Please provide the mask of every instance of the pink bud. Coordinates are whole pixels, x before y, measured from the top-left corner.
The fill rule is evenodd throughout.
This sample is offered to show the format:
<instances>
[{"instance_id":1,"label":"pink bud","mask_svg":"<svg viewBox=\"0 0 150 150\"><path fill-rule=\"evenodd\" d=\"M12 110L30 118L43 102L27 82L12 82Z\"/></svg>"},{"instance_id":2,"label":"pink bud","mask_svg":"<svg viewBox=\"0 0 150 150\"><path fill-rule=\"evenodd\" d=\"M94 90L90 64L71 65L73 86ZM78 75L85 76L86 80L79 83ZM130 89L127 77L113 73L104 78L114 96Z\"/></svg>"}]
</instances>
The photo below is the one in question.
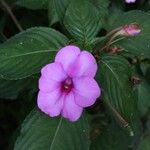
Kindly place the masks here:
<instances>
[{"instance_id":1,"label":"pink bud","mask_svg":"<svg viewBox=\"0 0 150 150\"><path fill-rule=\"evenodd\" d=\"M138 35L141 31L141 30L138 24L127 24L129 25L125 25L120 29L122 30L118 31L117 35L121 35L130 37Z\"/></svg>"}]
</instances>

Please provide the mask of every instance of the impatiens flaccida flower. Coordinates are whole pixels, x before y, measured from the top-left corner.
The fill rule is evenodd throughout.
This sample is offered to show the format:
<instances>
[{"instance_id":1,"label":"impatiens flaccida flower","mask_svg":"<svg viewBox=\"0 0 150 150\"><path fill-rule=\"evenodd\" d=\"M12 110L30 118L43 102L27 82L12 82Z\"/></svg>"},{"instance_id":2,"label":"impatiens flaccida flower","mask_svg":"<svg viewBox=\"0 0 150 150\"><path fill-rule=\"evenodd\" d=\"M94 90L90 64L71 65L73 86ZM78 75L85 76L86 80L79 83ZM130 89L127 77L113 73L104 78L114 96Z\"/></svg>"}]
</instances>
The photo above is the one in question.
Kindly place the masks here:
<instances>
[{"instance_id":1,"label":"impatiens flaccida flower","mask_svg":"<svg viewBox=\"0 0 150 150\"><path fill-rule=\"evenodd\" d=\"M98 97L100 96L101 92L100 88L97 83L94 79L97 69L97 66L96 61L92 54L86 51L81 52L79 48L75 46L69 46L62 48L57 54L54 63L51 63L43 67L41 71L41 76L39 80L39 88L40 90L38 96L38 107L44 112L50 116L53 117L60 115L61 115L65 118L69 119L71 121L75 121L79 119L82 113L84 107L87 107L93 105Z\"/></svg>"},{"instance_id":2,"label":"impatiens flaccida flower","mask_svg":"<svg viewBox=\"0 0 150 150\"><path fill-rule=\"evenodd\" d=\"M135 0L125 0L126 3L135 3L137 1Z\"/></svg>"}]
</instances>

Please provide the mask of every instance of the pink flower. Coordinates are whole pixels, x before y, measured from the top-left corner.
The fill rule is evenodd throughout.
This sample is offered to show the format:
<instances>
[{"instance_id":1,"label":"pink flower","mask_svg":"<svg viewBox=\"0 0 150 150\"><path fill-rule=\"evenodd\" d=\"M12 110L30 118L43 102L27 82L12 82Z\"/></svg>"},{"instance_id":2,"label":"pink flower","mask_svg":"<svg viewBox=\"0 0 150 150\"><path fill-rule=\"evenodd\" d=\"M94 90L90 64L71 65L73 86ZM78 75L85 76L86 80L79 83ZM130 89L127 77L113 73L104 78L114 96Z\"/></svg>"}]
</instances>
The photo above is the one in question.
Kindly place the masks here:
<instances>
[{"instance_id":1,"label":"pink flower","mask_svg":"<svg viewBox=\"0 0 150 150\"><path fill-rule=\"evenodd\" d=\"M126 3L133 3L137 0L125 0Z\"/></svg>"},{"instance_id":2,"label":"pink flower","mask_svg":"<svg viewBox=\"0 0 150 150\"><path fill-rule=\"evenodd\" d=\"M94 79L97 69L97 65L95 59L92 55L92 54L86 51L81 52L79 48L75 46L67 46L63 48L57 53L57 54L55 58L55 62L47 65L41 69L41 76L39 80L39 88L40 90L38 96L38 106L41 110L47 114L52 117L60 115L60 114L65 118L69 119L70 121L74 121L78 120L82 113L84 107L87 107L93 105L98 97L100 96L101 92L101 91L97 83Z\"/></svg>"}]
</instances>

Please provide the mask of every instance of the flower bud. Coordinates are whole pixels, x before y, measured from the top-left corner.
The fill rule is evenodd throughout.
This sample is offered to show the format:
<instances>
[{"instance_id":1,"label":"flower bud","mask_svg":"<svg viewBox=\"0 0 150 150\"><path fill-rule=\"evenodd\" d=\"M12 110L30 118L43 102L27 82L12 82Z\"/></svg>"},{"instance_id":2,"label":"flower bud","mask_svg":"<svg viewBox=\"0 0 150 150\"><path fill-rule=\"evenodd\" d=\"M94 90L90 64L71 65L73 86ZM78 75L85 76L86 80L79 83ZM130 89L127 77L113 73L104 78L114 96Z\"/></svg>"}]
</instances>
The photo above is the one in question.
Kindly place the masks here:
<instances>
[{"instance_id":1,"label":"flower bud","mask_svg":"<svg viewBox=\"0 0 150 150\"><path fill-rule=\"evenodd\" d=\"M130 37L137 36L141 31L141 30L138 24L127 24L129 25L124 25L121 29L121 30L117 32L117 35L120 35Z\"/></svg>"},{"instance_id":2,"label":"flower bud","mask_svg":"<svg viewBox=\"0 0 150 150\"><path fill-rule=\"evenodd\" d=\"M131 81L133 85L134 86L139 85L141 83L141 79L139 77L135 76L133 76L132 78L131 76Z\"/></svg>"}]
</instances>

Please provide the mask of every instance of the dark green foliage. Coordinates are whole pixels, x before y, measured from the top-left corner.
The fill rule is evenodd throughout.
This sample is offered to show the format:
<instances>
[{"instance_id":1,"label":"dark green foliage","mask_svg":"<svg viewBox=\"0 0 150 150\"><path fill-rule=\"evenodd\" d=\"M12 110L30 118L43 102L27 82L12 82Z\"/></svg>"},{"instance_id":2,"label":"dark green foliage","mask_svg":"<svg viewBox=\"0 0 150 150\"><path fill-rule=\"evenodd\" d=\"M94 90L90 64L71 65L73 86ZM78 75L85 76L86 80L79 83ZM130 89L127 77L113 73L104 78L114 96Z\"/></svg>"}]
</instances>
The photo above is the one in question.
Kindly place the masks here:
<instances>
[{"instance_id":1,"label":"dark green foliage","mask_svg":"<svg viewBox=\"0 0 150 150\"><path fill-rule=\"evenodd\" d=\"M60 117L54 118L50 118L47 116L36 110L33 110L30 114L25 120L22 126L21 133L20 137L17 140L15 145L14 150L21 150L19 149L25 150L29 149L36 150L42 150L40 149L47 150L67 150L65 149L74 150L84 150L82 149L88 150L89 148L89 127L86 115L83 115L80 120L79 119L76 123L72 123Z\"/></svg>"},{"instance_id":2,"label":"dark green foliage","mask_svg":"<svg viewBox=\"0 0 150 150\"><path fill-rule=\"evenodd\" d=\"M2 78L11 79L19 79L24 78L30 76L39 72L42 67L46 64L50 62L54 59L54 56L59 48L66 45L67 41L67 38L58 32L52 29L44 27L35 27L37 28L32 28L21 33L13 37L6 42L4 44L0 45L0 74Z\"/></svg>"},{"instance_id":3,"label":"dark green foliage","mask_svg":"<svg viewBox=\"0 0 150 150\"><path fill-rule=\"evenodd\" d=\"M123 118L132 124L133 119L134 120L136 112L136 100L134 96L133 97L133 92L131 86L130 77L131 79L131 70L129 70L130 66L126 59L120 56L108 55L107 56L103 56L101 60L99 62L100 69L99 69L97 77L101 84L101 86L103 90L104 95L103 96L106 103L108 103L108 105L112 105L122 116Z\"/></svg>"},{"instance_id":4,"label":"dark green foliage","mask_svg":"<svg viewBox=\"0 0 150 150\"><path fill-rule=\"evenodd\" d=\"M5 6L0 2L0 149L5 150L94 150L150 150L150 12L150 4L148 0L138 0L133 4L126 4L124 0L5 0L6 4ZM96 58L98 65L98 71L95 78L99 84L102 90L102 94L95 105L85 110L80 119L74 123L68 121L60 117L50 118L33 107L37 106L38 80L40 76L40 71L43 66L54 61L54 58L58 50L68 44L76 45L83 49L91 52ZM134 37L129 37L117 36L111 42L111 38L115 33L117 28L132 23L138 24L141 30L140 34ZM20 31L13 20L12 15L16 16L17 22L22 27L24 31ZM8 8L12 11L8 13Z\"/></svg>"}]
</instances>

